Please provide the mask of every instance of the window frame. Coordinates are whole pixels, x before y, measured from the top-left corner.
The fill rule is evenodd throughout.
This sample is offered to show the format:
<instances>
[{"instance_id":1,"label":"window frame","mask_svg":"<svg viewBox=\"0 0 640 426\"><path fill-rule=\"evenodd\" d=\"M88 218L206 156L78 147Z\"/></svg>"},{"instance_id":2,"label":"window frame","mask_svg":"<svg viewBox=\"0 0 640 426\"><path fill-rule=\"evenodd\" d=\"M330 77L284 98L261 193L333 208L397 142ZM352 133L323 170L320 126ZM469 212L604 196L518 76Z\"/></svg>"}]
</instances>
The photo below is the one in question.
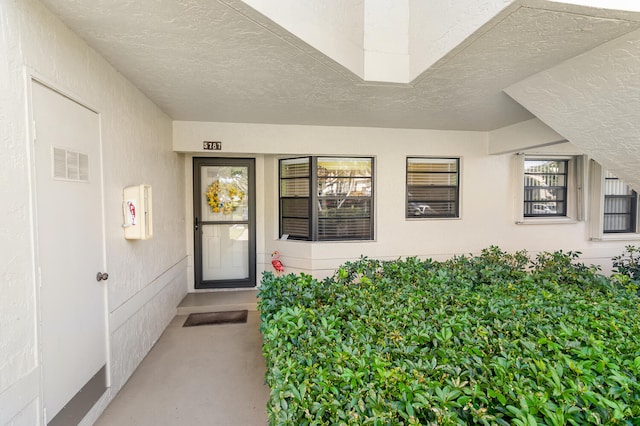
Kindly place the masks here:
<instances>
[{"instance_id":1,"label":"window frame","mask_svg":"<svg viewBox=\"0 0 640 426\"><path fill-rule=\"evenodd\" d=\"M405 218L406 220L459 219L461 218L461 157L455 156L407 156L405 163ZM446 214L418 216L409 214L410 207L409 180L410 173L431 174L455 174L456 178L455 193L455 212L452 214ZM456 168L456 172L410 172L409 169L410 160L455 160ZM453 188L453 185L433 185L434 187L443 188ZM422 187L429 187L429 185L425 185Z\"/></svg>"},{"instance_id":2,"label":"window frame","mask_svg":"<svg viewBox=\"0 0 640 426\"><path fill-rule=\"evenodd\" d=\"M282 178L282 161L306 158L309 159L309 191L308 202L309 224L309 237L305 237L287 235L287 239L300 241L319 242L348 242L361 241L366 242L375 240L375 156L370 156L319 155L312 156L286 157L278 158L278 175L279 237L282 239L285 234L283 227L283 198L297 198L295 197L282 197L282 181L295 178ZM358 160L370 160L371 168L370 176L351 177L353 178L364 179L370 179L371 193L370 197L348 197L345 199L354 198L366 198L370 201L369 218L369 233L368 238L354 238L350 237L340 238L321 238L319 230L319 222L326 219L321 218L318 209L319 203L323 200L327 200L337 198L334 196L323 197L318 195L318 181L325 178L318 176L318 160L326 158L331 159ZM339 219L353 219L351 218L336 218Z\"/></svg>"},{"instance_id":3,"label":"window frame","mask_svg":"<svg viewBox=\"0 0 640 426\"><path fill-rule=\"evenodd\" d=\"M605 182L606 169L594 160L590 160L590 182L591 188L590 211L590 239L596 241L636 241L640 240L640 196L636 197L635 214L635 231L631 232L604 232L604 225Z\"/></svg>"},{"instance_id":4,"label":"window frame","mask_svg":"<svg viewBox=\"0 0 640 426\"><path fill-rule=\"evenodd\" d=\"M517 153L514 155L515 173L516 179L514 200L515 204L514 208L515 224L521 225L574 224L584 220L584 182L586 181L585 174L585 156L581 155L564 155L537 153ZM567 160L567 173L566 208L565 215L551 215L525 216L524 208L525 170L525 160L550 160L554 161Z\"/></svg>"},{"instance_id":5,"label":"window frame","mask_svg":"<svg viewBox=\"0 0 640 426\"><path fill-rule=\"evenodd\" d=\"M283 235L284 219L290 218L297 219L301 218L291 216L291 217L283 215L283 199L307 199L307 233L308 237L305 237L297 235L288 235L287 239L307 241L312 239L313 234L312 203L312 176L313 174L311 156L302 156L296 157L283 158L278 160L278 182L279 232L280 239ZM308 161L309 174L306 178L308 181L308 192L306 197L296 196L282 196L282 184L283 180L292 180L305 178L300 176L282 178L282 162L288 160L301 160L306 158Z\"/></svg>"},{"instance_id":6,"label":"window frame","mask_svg":"<svg viewBox=\"0 0 640 426\"><path fill-rule=\"evenodd\" d=\"M605 171L604 176L603 198L604 202L603 213L603 234L614 234L635 233L637 232L638 206L638 195L636 191L630 188L628 184L611 173L611 177L607 176ZM604 219L608 213L606 211L606 205L607 199L626 199L630 200L630 206L631 208L629 212L623 214L628 214L630 221L630 226L623 230L608 230L604 229L605 221ZM608 180L616 180L623 184L631 189L632 195L622 195L606 194L606 184Z\"/></svg>"},{"instance_id":7,"label":"window frame","mask_svg":"<svg viewBox=\"0 0 640 426\"><path fill-rule=\"evenodd\" d=\"M549 218L547 217L563 218L567 217L569 204L569 159L547 158L529 158L525 157L524 162L523 175L523 216L525 219L534 218ZM560 176L564 177L564 185L547 186L546 187L556 191L560 189L563 194L563 198L557 197L548 201L542 200L528 200L525 195L528 190L538 190L546 186L528 185L527 184L527 176L531 177L552 176ZM540 172L527 172L526 165L527 161L549 162L564 163L564 170L562 173ZM528 209L524 208L525 205L529 204L533 205L538 204L540 205L550 203L548 202L559 203L563 203L564 207L561 212L551 213L527 213Z\"/></svg>"}]
</instances>

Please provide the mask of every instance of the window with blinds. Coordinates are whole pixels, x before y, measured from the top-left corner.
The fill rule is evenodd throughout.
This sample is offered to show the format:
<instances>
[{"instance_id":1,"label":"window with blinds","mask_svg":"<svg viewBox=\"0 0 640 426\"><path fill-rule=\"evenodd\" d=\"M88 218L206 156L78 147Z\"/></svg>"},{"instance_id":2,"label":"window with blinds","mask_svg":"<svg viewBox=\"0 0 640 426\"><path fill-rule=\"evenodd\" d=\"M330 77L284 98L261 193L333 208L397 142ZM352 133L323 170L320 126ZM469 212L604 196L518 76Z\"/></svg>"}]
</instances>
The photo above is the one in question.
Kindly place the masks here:
<instances>
[{"instance_id":1,"label":"window with blinds","mask_svg":"<svg viewBox=\"0 0 640 426\"><path fill-rule=\"evenodd\" d=\"M524 217L530 217L567 216L568 160L562 160L542 159L530 160L526 159L524 163Z\"/></svg>"},{"instance_id":2,"label":"window with blinds","mask_svg":"<svg viewBox=\"0 0 640 426\"><path fill-rule=\"evenodd\" d=\"M326 241L349 240L373 240L373 158L335 157L305 157L280 160L280 233L292 239Z\"/></svg>"},{"instance_id":3,"label":"window with blinds","mask_svg":"<svg viewBox=\"0 0 640 426\"><path fill-rule=\"evenodd\" d=\"M287 234L291 239L309 239L311 234L310 221L310 202L311 162L309 157L280 160L280 221L281 235Z\"/></svg>"},{"instance_id":4,"label":"window with blinds","mask_svg":"<svg viewBox=\"0 0 640 426\"><path fill-rule=\"evenodd\" d=\"M452 218L459 217L459 158L433 158L412 157L407 158L406 193L406 218Z\"/></svg>"},{"instance_id":5,"label":"window with blinds","mask_svg":"<svg viewBox=\"0 0 640 426\"><path fill-rule=\"evenodd\" d=\"M637 193L628 185L609 172L605 170L604 192L603 233L632 233L636 232L637 205Z\"/></svg>"},{"instance_id":6,"label":"window with blinds","mask_svg":"<svg viewBox=\"0 0 640 426\"><path fill-rule=\"evenodd\" d=\"M317 162L317 240L372 240L372 158L345 158L319 157Z\"/></svg>"}]
</instances>

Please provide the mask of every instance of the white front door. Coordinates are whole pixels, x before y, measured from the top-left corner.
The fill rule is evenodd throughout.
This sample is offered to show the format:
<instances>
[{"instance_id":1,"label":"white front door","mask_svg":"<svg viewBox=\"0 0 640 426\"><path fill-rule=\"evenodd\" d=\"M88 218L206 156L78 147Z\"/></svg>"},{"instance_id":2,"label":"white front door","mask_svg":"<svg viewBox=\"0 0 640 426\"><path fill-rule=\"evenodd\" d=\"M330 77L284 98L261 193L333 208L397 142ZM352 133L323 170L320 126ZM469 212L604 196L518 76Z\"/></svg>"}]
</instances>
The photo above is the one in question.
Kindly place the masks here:
<instances>
[{"instance_id":1,"label":"white front door","mask_svg":"<svg viewBox=\"0 0 640 426\"><path fill-rule=\"evenodd\" d=\"M33 81L32 88L32 101L35 133L36 205L38 263L40 279L40 330L39 341L43 380L43 404L47 421L51 421L91 379L100 373L103 392L105 384L104 374L107 356L106 341L106 282L97 280L97 272L104 272L104 253L102 203L102 184L99 117L96 113L53 90Z\"/></svg>"}]
</instances>

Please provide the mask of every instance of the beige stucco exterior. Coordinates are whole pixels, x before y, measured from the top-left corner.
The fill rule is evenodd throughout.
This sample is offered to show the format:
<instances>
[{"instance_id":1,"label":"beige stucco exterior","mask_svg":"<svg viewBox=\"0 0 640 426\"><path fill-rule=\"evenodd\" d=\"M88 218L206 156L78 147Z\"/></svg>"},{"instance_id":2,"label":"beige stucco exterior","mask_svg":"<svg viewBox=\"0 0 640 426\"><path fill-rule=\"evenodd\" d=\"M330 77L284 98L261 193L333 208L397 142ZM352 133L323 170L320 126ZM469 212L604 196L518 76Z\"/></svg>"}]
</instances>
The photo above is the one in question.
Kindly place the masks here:
<instances>
[{"instance_id":1,"label":"beige stucco exterior","mask_svg":"<svg viewBox=\"0 0 640 426\"><path fill-rule=\"evenodd\" d=\"M175 314L175 307L187 291L184 222L184 181L181 156L172 151L171 120L96 53L38 2L28 0L0 2L2 33L0 40L0 124L0 186L2 213L0 255L0 424L33 425L42 423L40 400L42 392L37 332L38 298L35 258L37 231L34 224L34 201L37 189L33 184L32 132L27 119L29 108L28 88L32 76L96 109L100 116L104 169L104 205L95 208L104 209L106 262L110 277L108 282L109 360L111 387L85 419L85 424L91 424L128 378ZM124 187L145 182L153 185L156 234L151 241L130 242L124 239L122 228L122 192Z\"/></svg>"},{"instance_id":2,"label":"beige stucco exterior","mask_svg":"<svg viewBox=\"0 0 640 426\"><path fill-rule=\"evenodd\" d=\"M193 287L191 175L192 157L212 154L202 151L202 140L218 140L224 145L220 155L256 158L257 188L257 274L270 269L269 252L280 250L287 272L306 272L320 277L330 275L342 262L364 256L392 259L407 255L443 259L456 254L475 253L492 244L507 250L571 250L583 252L582 262L600 264L607 271L612 256L621 253L625 245L638 241L637 234L614 240L592 239L593 197L588 160L582 181L579 218L561 223L518 224L518 201L521 183L515 152L579 156L587 154L554 131L537 120L489 132L251 124L174 121L36 0L10 0L0 2L0 139L0 206L3 220L0 224L0 413L0 424L29 425L42 424L42 390L38 340L38 288L36 255L35 196L31 125L29 121L29 82L33 77L94 107L100 116L104 168L103 209L105 236L105 262L109 273L108 300L110 388L81 424L91 424L120 389L170 321L181 298ZM280 240L278 232L278 158L299 155L359 155L375 157L375 240L363 242L318 243ZM405 219L405 166L407 156L459 157L461 161L461 217L456 219ZM142 183L151 184L154 196L154 237L148 241L126 241L121 227L123 187ZM549 79L547 74L531 77L535 81ZM492 1L496 8L506 2ZM624 172L634 173L629 165Z\"/></svg>"},{"instance_id":3,"label":"beige stucco exterior","mask_svg":"<svg viewBox=\"0 0 640 426\"><path fill-rule=\"evenodd\" d=\"M204 140L222 141L223 150L220 155L252 156L259 152L258 183L258 272L271 269L269 253L278 249L289 272L305 272L321 277L331 274L342 262L364 256L392 259L408 256L441 259L464 253L477 253L486 246L497 245L509 251L526 249L532 253L556 249L580 251L584 262L600 265L605 271L609 270L612 256L621 253L625 242L593 242L589 233L589 187L584 191L585 197L580 200L581 219L534 225L522 223L518 209L522 178L516 171L517 153L558 156L581 157L584 153L540 122L535 121L495 132L471 132L247 124L187 122L174 122L173 131L174 149L185 154L187 194L190 190L191 157L212 155L201 149ZM281 241L278 228L278 159L300 155L352 155L371 156L375 158L375 240L364 242L321 242ZM461 161L461 204L460 219L405 219L406 158L414 156L439 157L459 157ZM507 137L514 140L516 134L518 139L507 153L500 152ZM186 229L190 233L192 212L188 209ZM635 239L637 235L629 235L627 242Z\"/></svg>"}]
</instances>

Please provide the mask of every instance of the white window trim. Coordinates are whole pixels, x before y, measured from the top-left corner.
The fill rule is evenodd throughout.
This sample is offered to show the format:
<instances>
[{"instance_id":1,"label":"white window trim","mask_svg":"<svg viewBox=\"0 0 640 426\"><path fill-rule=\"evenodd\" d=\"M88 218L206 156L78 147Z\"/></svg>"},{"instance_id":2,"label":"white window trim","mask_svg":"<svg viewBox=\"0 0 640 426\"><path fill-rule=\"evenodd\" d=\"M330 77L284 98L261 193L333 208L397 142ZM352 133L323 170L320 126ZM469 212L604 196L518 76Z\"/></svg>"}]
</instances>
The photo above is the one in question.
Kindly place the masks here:
<instances>
[{"instance_id":1,"label":"white window trim","mask_svg":"<svg viewBox=\"0 0 640 426\"><path fill-rule=\"evenodd\" d=\"M636 218L636 232L630 233L604 233L603 226L605 169L600 164L593 160L590 160L590 179L591 197L589 205L590 219L590 240L595 241L639 241L640 239L640 213L637 213L639 217Z\"/></svg>"},{"instance_id":2,"label":"white window trim","mask_svg":"<svg viewBox=\"0 0 640 426\"><path fill-rule=\"evenodd\" d=\"M584 196L584 185L586 172L584 167L585 161L585 156L579 155L553 155L517 153L514 156L514 176L516 176L515 195L514 200L515 224L521 225L575 224L584 220L585 203ZM567 183L567 215L563 217L552 216L548 218L542 217L524 217L524 169L525 159L530 160L543 159L564 160L568 160Z\"/></svg>"}]
</instances>

